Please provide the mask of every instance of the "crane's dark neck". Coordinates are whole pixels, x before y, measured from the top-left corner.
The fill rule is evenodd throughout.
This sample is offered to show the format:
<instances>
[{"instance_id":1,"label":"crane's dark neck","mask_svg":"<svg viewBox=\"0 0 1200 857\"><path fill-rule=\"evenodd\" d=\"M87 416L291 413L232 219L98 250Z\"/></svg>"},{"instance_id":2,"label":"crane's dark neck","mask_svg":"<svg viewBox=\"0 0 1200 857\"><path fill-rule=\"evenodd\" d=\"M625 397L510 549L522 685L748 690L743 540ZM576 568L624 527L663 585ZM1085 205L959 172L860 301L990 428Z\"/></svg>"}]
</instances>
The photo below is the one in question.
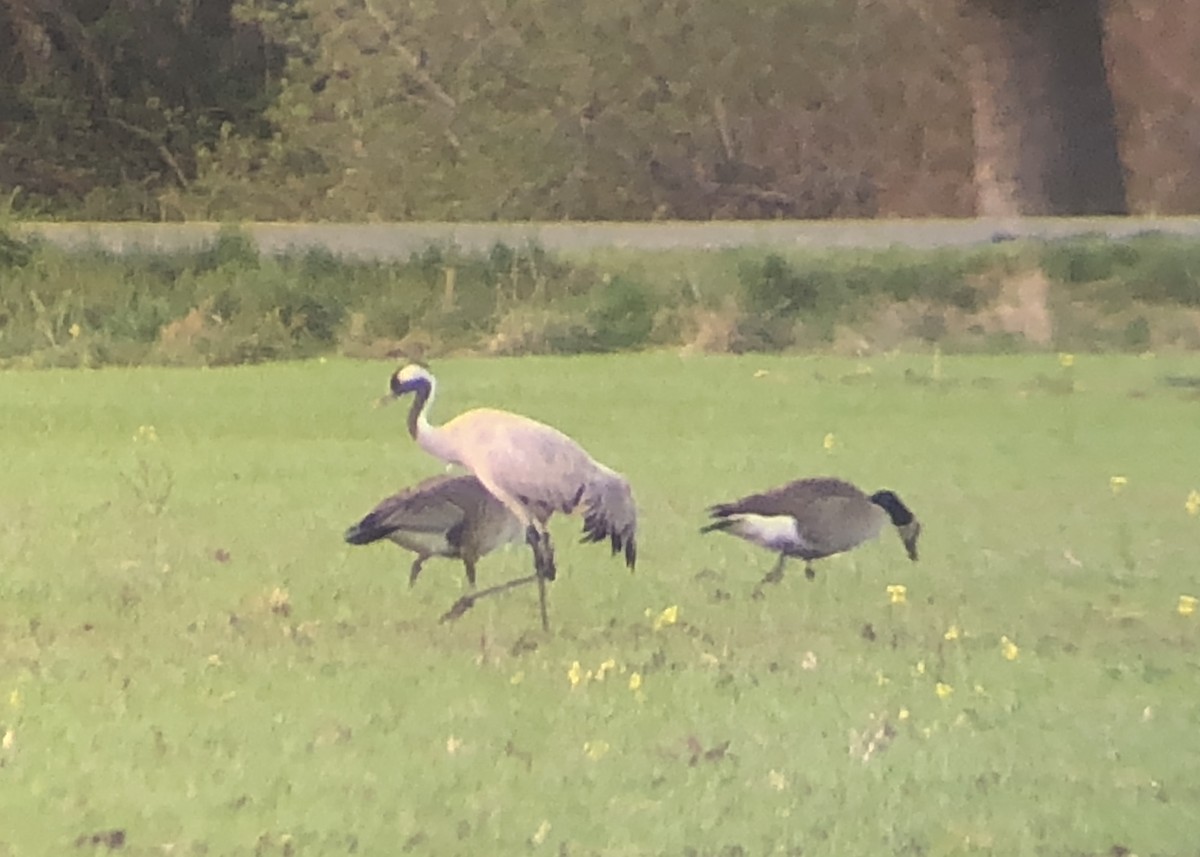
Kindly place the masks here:
<instances>
[{"instance_id":1,"label":"crane's dark neck","mask_svg":"<svg viewBox=\"0 0 1200 857\"><path fill-rule=\"evenodd\" d=\"M429 402L432 392L432 386L428 383L420 383L414 391L414 399L409 411L407 419L407 427L411 437L416 440L420 432L425 409Z\"/></svg>"},{"instance_id":2,"label":"crane's dark neck","mask_svg":"<svg viewBox=\"0 0 1200 857\"><path fill-rule=\"evenodd\" d=\"M905 505L895 493L889 490L881 490L870 496L870 500L885 510L894 526L901 527L912 523L914 516L910 509Z\"/></svg>"}]
</instances>

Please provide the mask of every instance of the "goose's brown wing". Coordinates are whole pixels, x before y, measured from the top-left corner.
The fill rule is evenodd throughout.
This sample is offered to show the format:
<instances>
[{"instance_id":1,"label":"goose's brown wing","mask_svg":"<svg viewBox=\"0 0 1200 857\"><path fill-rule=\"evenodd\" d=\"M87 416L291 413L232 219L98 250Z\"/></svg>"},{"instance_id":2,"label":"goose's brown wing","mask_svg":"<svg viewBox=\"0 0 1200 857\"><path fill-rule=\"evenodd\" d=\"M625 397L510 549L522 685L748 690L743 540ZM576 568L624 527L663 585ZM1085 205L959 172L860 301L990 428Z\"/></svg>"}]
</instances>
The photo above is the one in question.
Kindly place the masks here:
<instances>
[{"instance_id":1,"label":"goose's brown wing","mask_svg":"<svg viewBox=\"0 0 1200 857\"><path fill-rule=\"evenodd\" d=\"M436 476L395 494L383 500L359 522L346 531L345 540L352 544L367 544L390 536L398 531L448 534L462 525L468 515L462 500L455 494L465 489L458 483L462 480L475 481L473 477L461 476Z\"/></svg>"},{"instance_id":2,"label":"goose's brown wing","mask_svg":"<svg viewBox=\"0 0 1200 857\"><path fill-rule=\"evenodd\" d=\"M712 506L709 511L713 517L723 517L735 514L752 514L769 516L786 515L797 515L815 501L837 497L867 500L866 495L855 486L843 480L830 477L817 477L797 480L768 491L750 495L737 500Z\"/></svg>"}]
</instances>

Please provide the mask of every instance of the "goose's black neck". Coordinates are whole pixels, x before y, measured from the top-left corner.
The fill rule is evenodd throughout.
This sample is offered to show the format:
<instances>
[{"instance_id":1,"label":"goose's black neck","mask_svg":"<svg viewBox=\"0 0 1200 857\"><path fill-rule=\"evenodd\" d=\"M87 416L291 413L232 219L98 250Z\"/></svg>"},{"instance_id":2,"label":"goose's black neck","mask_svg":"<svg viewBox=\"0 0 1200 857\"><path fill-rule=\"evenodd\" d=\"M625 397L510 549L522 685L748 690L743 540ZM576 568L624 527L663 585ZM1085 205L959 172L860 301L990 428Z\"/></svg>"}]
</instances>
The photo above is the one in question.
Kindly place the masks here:
<instances>
[{"instance_id":1,"label":"goose's black neck","mask_svg":"<svg viewBox=\"0 0 1200 857\"><path fill-rule=\"evenodd\" d=\"M900 527L910 524L914 519L913 513L900 499L895 493L889 490L882 490L872 494L869 500L884 509L887 513L893 525Z\"/></svg>"}]
</instances>

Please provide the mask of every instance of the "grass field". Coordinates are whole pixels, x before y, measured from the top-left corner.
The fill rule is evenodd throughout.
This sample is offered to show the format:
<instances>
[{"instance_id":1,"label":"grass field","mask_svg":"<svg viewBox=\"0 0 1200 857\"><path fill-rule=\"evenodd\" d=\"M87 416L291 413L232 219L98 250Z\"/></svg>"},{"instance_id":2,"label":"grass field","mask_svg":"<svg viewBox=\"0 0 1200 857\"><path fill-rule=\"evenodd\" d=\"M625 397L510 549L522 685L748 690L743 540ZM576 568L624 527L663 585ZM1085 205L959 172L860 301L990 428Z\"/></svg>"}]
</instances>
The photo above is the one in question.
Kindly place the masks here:
<instances>
[{"instance_id":1,"label":"grass field","mask_svg":"<svg viewBox=\"0 0 1200 857\"><path fill-rule=\"evenodd\" d=\"M409 555L390 546L346 547L340 533L385 494L441 469L405 436L401 408L371 409L393 366L337 360L208 371L158 369L0 373L0 734L0 856L114 851L131 855L886 855L1200 855L1200 611L1189 617L1180 595L1200 596L1200 520L1184 504L1200 482L1200 397L1160 378L1198 373L1194 357L1080 357L1067 368L1054 356L929 358L703 357L651 356L440 361L435 423L478 403L509 408L556 424L633 481L642 513L638 572L631 575L603 549L575 544L578 520L556 520L560 578L550 587L552 633L541 632L533 588L483 602L454 625L436 622L465 585L459 563L432 559L414 590L407 589ZM924 522L921 562L909 563L895 534L822 564L813 583L798 564L760 601L749 594L774 558L730 537L696 534L708 503L820 473L897 490ZM527 551L514 549L482 560L481 586L527 573ZM888 586L906 586L904 603L891 603Z\"/></svg>"}]
</instances>

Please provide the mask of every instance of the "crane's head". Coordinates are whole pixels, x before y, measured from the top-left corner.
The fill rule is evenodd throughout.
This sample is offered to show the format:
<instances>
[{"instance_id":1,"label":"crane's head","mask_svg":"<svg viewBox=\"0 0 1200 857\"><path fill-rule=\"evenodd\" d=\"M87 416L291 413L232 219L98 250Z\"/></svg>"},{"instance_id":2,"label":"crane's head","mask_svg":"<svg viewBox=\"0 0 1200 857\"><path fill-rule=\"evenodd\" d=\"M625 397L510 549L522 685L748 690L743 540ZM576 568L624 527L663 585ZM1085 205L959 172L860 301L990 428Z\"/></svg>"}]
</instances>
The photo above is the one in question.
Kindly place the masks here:
<instances>
[{"instance_id":1,"label":"crane's head","mask_svg":"<svg viewBox=\"0 0 1200 857\"><path fill-rule=\"evenodd\" d=\"M393 373L390 380L391 397L398 398L411 393L423 394L427 398L433 389L434 381L432 373L425 366L415 363L404 366Z\"/></svg>"}]
</instances>

